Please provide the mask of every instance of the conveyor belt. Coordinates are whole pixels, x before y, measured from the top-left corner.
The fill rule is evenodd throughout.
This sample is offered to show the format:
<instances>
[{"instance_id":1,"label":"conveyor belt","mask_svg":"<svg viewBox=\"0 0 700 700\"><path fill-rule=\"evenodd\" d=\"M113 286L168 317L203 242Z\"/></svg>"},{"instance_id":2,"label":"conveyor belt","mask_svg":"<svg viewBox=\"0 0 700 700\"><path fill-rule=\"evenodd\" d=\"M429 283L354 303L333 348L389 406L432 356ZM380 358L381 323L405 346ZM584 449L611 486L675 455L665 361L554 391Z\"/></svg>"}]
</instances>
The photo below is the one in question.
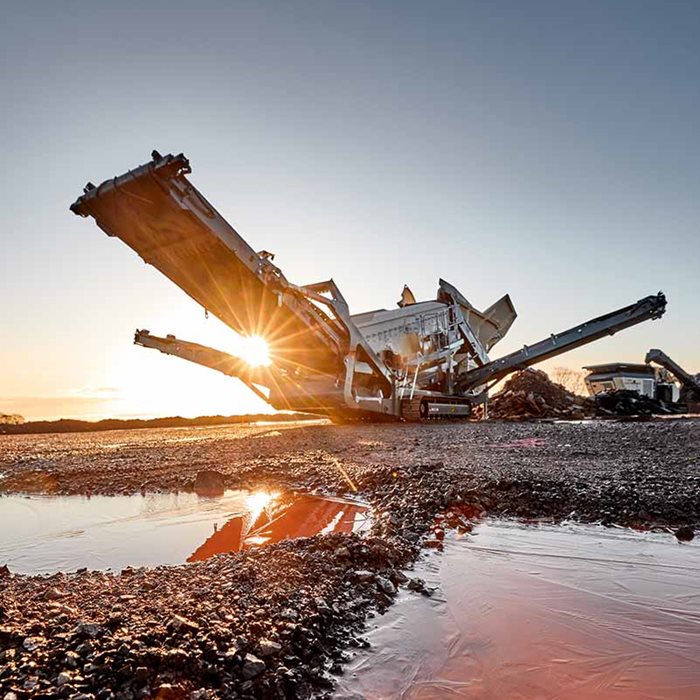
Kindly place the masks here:
<instances>
[{"instance_id":1,"label":"conveyor belt","mask_svg":"<svg viewBox=\"0 0 700 700\"><path fill-rule=\"evenodd\" d=\"M83 195L70 208L80 216L91 216L108 235L118 237L205 308L237 332L246 335L260 335L269 343L272 361L288 369L298 367L333 375L341 371L348 334L340 321L330 319L298 291L266 257L255 252L184 176L191 171L188 160L182 155L162 157L154 151L152 161L96 187L88 183Z\"/></svg>"},{"instance_id":2,"label":"conveyor belt","mask_svg":"<svg viewBox=\"0 0 700 700\"><path fill-rule=\"evenodd\" d=\"M666 297L660 292L656 295L650 295L632 304L586 322L568 330L545 339L463 374L457 382L461 389L470 389L488 382L498 381L514 371L526 368L604 337L651 319L658 319L665 313Z\"/></svg>"}]
</instances>

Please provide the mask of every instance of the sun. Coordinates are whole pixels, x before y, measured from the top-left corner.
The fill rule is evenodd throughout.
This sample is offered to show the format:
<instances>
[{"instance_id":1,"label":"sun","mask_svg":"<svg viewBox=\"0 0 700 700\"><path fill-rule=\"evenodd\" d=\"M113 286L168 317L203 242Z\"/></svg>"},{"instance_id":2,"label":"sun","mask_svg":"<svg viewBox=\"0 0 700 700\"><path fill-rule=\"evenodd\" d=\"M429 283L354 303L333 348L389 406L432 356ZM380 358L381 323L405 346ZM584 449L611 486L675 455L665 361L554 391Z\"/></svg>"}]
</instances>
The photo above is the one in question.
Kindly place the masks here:
<instances>
[{"instance_id":1,"label":"sun","mask_svg":"<svg viewBox=\"0 0 700 700\"><path fill-rule=\"evenodd\" d=\"M242 359L251 366L266 366L270 364L269 348L267 342L260 336L254 335L252 336L242 336L237 343L233 354Z\"/></svg>"}]
</instances>

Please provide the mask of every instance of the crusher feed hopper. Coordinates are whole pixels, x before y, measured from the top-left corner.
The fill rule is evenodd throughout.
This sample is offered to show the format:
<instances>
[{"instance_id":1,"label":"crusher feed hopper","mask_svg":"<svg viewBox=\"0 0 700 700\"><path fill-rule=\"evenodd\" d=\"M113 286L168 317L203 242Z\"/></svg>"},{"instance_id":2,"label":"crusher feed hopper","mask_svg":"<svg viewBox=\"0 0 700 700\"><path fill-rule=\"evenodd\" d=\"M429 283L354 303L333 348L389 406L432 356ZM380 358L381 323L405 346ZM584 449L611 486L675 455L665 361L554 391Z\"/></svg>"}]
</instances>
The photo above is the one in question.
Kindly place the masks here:
<instances>
[{"instance_id":1,"label":"crusher feed hopper","mask_svg":"<svg viewBox=\"0 0 700 700\"><path fill-rule=\"evenodd\" d=\"M517 316L508 294L483 311L478 310L453 286L441 279L435 300L416 302L407 286L397 308L351 315L346 301L332 280L300 286L290 283L266 251L256 252L185 177L192 171L185 155L161 155L154 150L151 161L97 186L89 183L71 209L76 215L93 217L100 228L118 238L236 332L244 336L261 336L269 347L270 365L254 367L227 353L171 336L158 337L144 330L136 331L135 342L236 377L275 408L324 415L336 420L400 420L417 421L440 416L469 416L473 406L485 400L489 385L513 372L642 322L662 316L667 302L662 294L653 295L492 361L487 354L508 330Z\"/></svg>"}]
</instances>

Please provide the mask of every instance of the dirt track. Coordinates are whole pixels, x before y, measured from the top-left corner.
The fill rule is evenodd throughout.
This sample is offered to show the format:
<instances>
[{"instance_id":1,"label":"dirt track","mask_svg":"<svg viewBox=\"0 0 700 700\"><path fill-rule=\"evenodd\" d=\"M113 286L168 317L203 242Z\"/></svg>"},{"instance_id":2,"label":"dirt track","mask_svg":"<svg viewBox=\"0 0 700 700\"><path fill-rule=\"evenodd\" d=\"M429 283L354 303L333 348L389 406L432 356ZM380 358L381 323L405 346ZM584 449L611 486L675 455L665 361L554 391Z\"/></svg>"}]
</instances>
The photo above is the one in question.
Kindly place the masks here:
<instances>
[{"instance_id":1,"label":"dirt track","mask_svg":"<svg viewBox=\"0 0 700 700\"><path fill-rule=\"evenodd\" d=\"M222 556L197 564L148 570L126 570L118 575L90 572L34 578L0 573L0 660L0 690L20 697L135 698L303 697L327 691L349 648L362 644L361 629L368 612L388 606L397 586L407 582L399 571L414 559L422 542L439 547L442 523L436 525L435 516L453 510L447 521L460 522L483 513L531 518L572 518L645 527L700 526L700 421L661 420L644 423L507 423L359 426L338 427L325 424L133 431L72 435L13 436L0 439L0 488L6 492L27 490L60 493L121 493L189 488L197 472L205 467L223 472L228 486L320 489L342 495L356 488L376 507L373 540L328 535L277 544L267 549Z\"/></svg>"}]
</instances>

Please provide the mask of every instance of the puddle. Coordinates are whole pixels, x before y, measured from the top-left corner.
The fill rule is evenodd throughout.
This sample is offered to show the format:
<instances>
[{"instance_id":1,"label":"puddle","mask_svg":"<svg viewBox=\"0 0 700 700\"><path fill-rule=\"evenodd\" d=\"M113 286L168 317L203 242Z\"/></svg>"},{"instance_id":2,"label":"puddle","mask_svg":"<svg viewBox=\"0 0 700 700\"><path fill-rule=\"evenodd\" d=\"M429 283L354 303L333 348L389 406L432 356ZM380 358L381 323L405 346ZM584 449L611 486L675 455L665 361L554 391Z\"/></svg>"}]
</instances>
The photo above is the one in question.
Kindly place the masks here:
<instances>
[{"instance_id":1,"label":"puddle","mask_svg":"<svg viewBox=\"0 0 700 700\"><path fill-rule=\"evenodd\" d=\"M272 494L261 491L227 491L221 497L207 498L190 493L119 496L65 496L10 496L0 497L0 565L7 564L12 572L31 574L73 571L79 568L119 570L127 566L151 566L180 564L184 562L201 560L220 553L237 551L290 538L310 536L322 532L358 532L369 528L370 522L367 507L361 503L302 494Z\"/></svg>"},{"instance_id":2,"label":"puddle","mask_svg":"<svg viewBox=\"0 0 700 700\"><path fill-rule=\"evenodd\" d=\"M587 700L594 697L616 700L694 700L700 697L700 545L678 545L671 536L580 526L528 526L487 520L465 538L447 537L443 554L430 554L413 572L438 588L432 598L401 592L396 605L378 619L368 636L373 651L358 653L340 680L338 697L347 700L470 698L482 700Z\"/></svg>"}]
</instances>

